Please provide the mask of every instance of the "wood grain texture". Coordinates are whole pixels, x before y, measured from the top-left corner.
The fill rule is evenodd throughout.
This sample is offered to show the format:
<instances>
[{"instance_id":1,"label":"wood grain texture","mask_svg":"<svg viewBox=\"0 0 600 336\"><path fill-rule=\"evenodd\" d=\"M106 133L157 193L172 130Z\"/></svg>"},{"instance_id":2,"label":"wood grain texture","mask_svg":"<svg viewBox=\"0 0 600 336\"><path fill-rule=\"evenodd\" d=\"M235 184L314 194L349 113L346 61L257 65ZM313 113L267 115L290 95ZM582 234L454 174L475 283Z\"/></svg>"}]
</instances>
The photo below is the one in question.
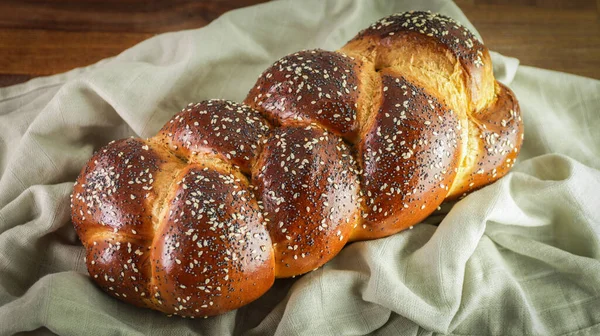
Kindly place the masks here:
<instances>
[{"instance_id":1,"label":"wood grain texture","mask_svg":"<svg viewBox=\"0 0 600 336\"><path fill-rule=\"evenodd\" d=\"M268 0L207 0L201 1L181 0L25 0L1 0L0 5L0 27L10 29L19 28L86 32L84 31L156 33L203 27L227 11L267 1Z\"/></svg>"},{"instance_id":2,"label":"wood grain texture","mask_svg":"<svg viewBox=\"0 0 600 336\"><path fill-rule=\"evenodd\" d=\"M202 1L180 0L55 0L51 1L35 0L0 0L0 86L12 85L34 77L54 74L94 63L104 58L116 55L126 49L156 34L184 29L203 27L226 11L259 3L267 0L212 0ZM480 32L488 48L520 59L522 64L562 71L600 79L600 0L456 0L457 4Z\"/></svg>"},{"instance_id":3,"label":"wood grain texture","mask_svg":"<svg viewBox=\"0 0 600 336\"><path fill-rule=\"evenodd\" d=\"M560 71L600 79L600 1L586 0L456 0L456 2L483 37L485 43L488 48L506 55L518 58L522 64Z\"/></svg>"},{"instance_id":4,"label":"wood grain texture","mask_svg":"<svg viewBox=\"0 0 600 336\"><path fill-rule=\"evenodd\" d=\"M21 76L26 75L32 77L55 74L67 71L74 68L91 64L105 58L113 56L143 40L154 35L149 33L126 33L92 32L78 32L32 29L0 29L0 73Z\"/></svg>"}]
</instances>

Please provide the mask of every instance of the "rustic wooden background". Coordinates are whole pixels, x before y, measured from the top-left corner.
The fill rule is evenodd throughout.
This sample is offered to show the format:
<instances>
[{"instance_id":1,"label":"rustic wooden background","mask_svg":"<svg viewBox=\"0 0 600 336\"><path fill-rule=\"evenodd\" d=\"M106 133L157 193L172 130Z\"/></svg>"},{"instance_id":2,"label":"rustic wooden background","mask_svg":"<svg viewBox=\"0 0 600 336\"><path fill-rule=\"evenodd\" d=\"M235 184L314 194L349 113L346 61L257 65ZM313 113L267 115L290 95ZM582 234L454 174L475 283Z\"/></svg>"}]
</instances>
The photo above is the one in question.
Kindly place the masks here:
<instances>
[{"instance_id":1,"label":"rustic wooden background","mask_svg":"<svg viewBox=\"0 0 600 336\"><path fill-rule=\"evenodd\" d=\"M203 1L181 0L0 0L0 87L23 82L31 78L63 72L76 67L88 65L104 58L115 55L141 41L159 33L202 27L228 10L260 3L266 0L207 0ZM600 0L455 0L459 6L482 35L487 46L492 50L519 58L522 64L572 73L600 79Z\"/></svg>"}]
</instances>

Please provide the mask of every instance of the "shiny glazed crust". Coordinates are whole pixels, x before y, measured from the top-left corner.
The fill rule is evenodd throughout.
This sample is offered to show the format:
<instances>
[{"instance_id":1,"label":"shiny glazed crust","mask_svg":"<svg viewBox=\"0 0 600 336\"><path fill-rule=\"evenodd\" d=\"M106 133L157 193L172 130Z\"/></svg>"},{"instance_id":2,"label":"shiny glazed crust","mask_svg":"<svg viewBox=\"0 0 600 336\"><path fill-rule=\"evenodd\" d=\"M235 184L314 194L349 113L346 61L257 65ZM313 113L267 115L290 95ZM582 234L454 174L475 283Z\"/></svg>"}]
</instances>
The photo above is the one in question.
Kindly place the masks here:
<instances>
[{"instance_id":1,"label":"shiny glazed crust","mask_svg":"<svg viewBox=\"0 0 600 336\"><path fill-rule=\"evenodd\" d=\"M512 91L494 79L488 50L468 30L445 16L423 12L407 12L384 18L360 33L338 51L308 50L289 55L276 62L262 74L242 104L217 99L189 105L167 123L156 136L145 140L132 138L112 142L94 154L77 179L72 196L72 222L87 252L86 262L91 277L103 290L125 302L171 314L192 317L215 315L241 307L264 294L278 277L289 277L309 272L333 258L347 242L388 236L421 222L445 200L459 197L503 177L514 164L523 139L523 127L518 103Z\"/></svg>"}]
</instances>

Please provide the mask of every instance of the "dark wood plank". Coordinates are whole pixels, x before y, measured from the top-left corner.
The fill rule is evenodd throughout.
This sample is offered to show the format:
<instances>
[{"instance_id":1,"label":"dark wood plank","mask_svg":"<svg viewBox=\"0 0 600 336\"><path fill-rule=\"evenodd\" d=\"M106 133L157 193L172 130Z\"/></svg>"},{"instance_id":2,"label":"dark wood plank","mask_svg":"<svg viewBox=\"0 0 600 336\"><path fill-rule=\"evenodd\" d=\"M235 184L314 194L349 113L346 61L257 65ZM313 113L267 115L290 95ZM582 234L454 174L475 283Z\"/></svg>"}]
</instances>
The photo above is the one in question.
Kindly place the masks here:
<instances>
[{"instance_id":1,"label":"dark wood plank","mask_svg":"<svg viewBox=\"0 0 600 336\"><path fill-rule=\"evenodd\" d=\"M9 29L0 29L0 73L36 76L55 74L67 71L74 68L88 65L105 58L113 56L143 40L154 35L149 33L120 33L94 32L70 32L47 30Z\"/></svg>"},{"instance_id":2,"label":"dark wood plank","mask_svg":"<svg viewBox=\"0 0 600 336\"><path fill-rule=\"evenodd\" d=\"M37 76L48 75L64 72L74 68L92 64L102 59L116 55L128 48L156 34L172 31L203 27L227 11L267 1L268 0L210 0L202 1L180 0L63 0L0 0L0 86L12 85Z\"/></svg>"},{"instance_id":3,"label":"dark wood plank","mask_svg":"<svg viewBox=\"0 0 600 336\"><path fill-rule=\"evenodd\" d=\"M3 87L17 84L25 82L33 77L29 75L17 74L1 74L0 72L0 87Z\"/></svg>"},{"instance_id":4,"label":"dark wood plank","mask_svg":"<svg viewBox=\"0 0 600 336\"><path fill-rule=\"evenodd\" d=\"M571 73L594 78L600 79L600 25L598 5L595 1L585 0L566 1L562 0L457 0L456 2L483 37L486 47L506 55L518 58L522 64Z\"/></svg>"},{"instance_id":5,"label":"dark wood plank","mask_svg":"<svg viewBox=\"0 0 600 336\"><path fill-rule=\"evenodd\" d=\"M226 11L266 1L262 0L209 0L205 1L175 0L0 0L0 86L11 85L36 76L55 74L77 67L88 65L116 54L157 33L205 26ZM599 0L455 0L458 5L480 32L489 48L520 59L522 64L568 72L600 79L600 39Z\"/></svg>"},{"instance_id":6,"label":"dark wood plank","mask_svg":"<svg viewBox=\"0 0 600 336\"><path fill-rule=\"evenodd\" d=\"M227 11L267 1L268 0L205 0L201 1L189 0L55 0L51 1L43 0L1 0L0 5L0 28L18 29L33 29L70 31L81 32L89 31L100 32L116 32L159 33L201 27L206 25Z\"/></svg>"}]
</instances>

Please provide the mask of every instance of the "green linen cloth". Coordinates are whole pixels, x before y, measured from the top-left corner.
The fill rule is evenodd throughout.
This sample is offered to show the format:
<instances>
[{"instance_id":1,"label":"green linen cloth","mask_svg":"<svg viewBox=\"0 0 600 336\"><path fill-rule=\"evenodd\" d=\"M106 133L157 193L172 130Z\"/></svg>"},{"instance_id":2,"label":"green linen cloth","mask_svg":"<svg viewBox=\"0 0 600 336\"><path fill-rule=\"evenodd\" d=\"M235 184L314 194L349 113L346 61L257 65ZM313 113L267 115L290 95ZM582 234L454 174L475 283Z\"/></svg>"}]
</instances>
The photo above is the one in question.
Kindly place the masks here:
<instances>
[{"instance_id":1,"label":"green linen cloth","mask_svg":"<svg viewBox=\"0 0 600 336\"><path fill-rule=\"evenodd\" d=\"M521 103L525 125L525 141L518 163L508 176L454 204L448 204L413 229L380 240L350 244L338 256L319 270L295 279L279 280L267 294L244 308L210 319L181 319L121 303L100 291L86 275L83 250L69 220L69 196L75 178L95 149L115 139L131 136L149 137L186 104L214 97L241 101L260 73L279 57L298 50L314 48L337 49L358 32L383 16L407 10L430 10L447 14L475 30L451 1L403 1L276 1L227 13L205 28L156 36L114 57L89 67L0 89L0 335L31 331L42 334L83 335L226 335L230 334L325 335L420 335L443 334L466 335L600 335L600 81L518 65L517 60L493 53L496 77L514 90Z\"/></svg>"}]
</instances>

